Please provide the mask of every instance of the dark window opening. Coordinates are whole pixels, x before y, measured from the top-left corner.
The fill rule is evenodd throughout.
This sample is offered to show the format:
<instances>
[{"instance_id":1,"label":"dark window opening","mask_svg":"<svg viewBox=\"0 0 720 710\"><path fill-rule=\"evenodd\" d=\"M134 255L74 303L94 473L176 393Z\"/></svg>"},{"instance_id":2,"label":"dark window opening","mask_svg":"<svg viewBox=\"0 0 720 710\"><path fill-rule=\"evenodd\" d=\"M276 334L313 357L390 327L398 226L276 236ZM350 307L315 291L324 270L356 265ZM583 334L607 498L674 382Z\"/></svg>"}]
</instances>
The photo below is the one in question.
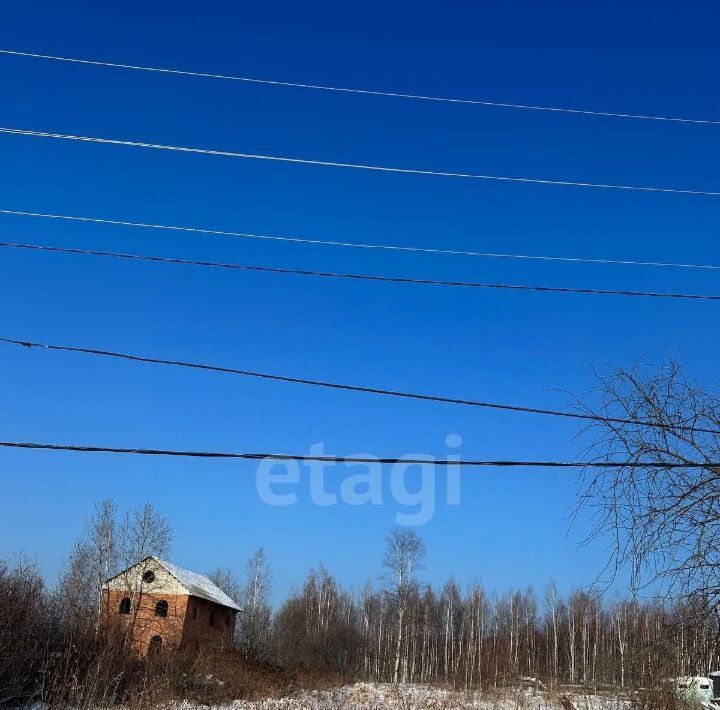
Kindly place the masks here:
<instances>
[{"instance_id":1,"label":"dark window opening","mask_svg":"<svg viewBox=\"0 0 720 710\"><path fill-rule=\"evenodd\" d=\"M161 600L156 603L155 608L155 615L161 617L167 617L168 613L168 602L165 600Z\"/></svg>"},{"instance_id":2,"label":"dark window opening","mask_svg":"<svg viewBox=\"0 0 720 710\"><path fill-rule=\"evenodd\" d=\"M143 582L148 583L152 583L155 579L155 573L150 570L143 572L142 578Z\"/></svg>"},{"instance_id":3,"label":"dark window opening","mask_svg":"<svg viewBox=\"0 0 720 710\"><path fill-rule=\"evenodd\" d=\"M227 612L225 614L225 625L228 626L230 625L230 614L231 613Z\"/></svg>"},{"instance_id":4,"label":"dark window opening","mask_svg":"<svg viewBox=\"0 0 720 710\"><path fill-rule=\"evenodd\" d=\"M154 656L159 654L162 648L162 638L158 635L154 635L150 640L148 648L148 656Z\"/></svg>"},{"instance_id":5,"label":"dark window opening","mask_svg":"<svg viewBox=\"0 0 720 710\"><path fill-rule=\"evenodd\" d=\"M213 610L211 610L209 616L209 625L213 626L215 621L215 611Z\"/></svg>"},{"instance_id":6,"label":"dark window opening","mask_svg":"<svg viewBox=\"0 0 720 710\"><path fill-rule=\"evenodd\" d=\"M197 606L193 606L192 611L192 619L193 621L197 620L198 616L198 608Z\"/></svg>"},{"instance_id":7,"label":"dark window opening","mask_svg":"<svg viewBox=\"0 0 720 710\"><path fill-rule=\"evenodd\" d=\"M119 614L130 614L131 608L131 599L128 597L124 597L121 601L119 607Z\"/></svg>"}]
</instances>

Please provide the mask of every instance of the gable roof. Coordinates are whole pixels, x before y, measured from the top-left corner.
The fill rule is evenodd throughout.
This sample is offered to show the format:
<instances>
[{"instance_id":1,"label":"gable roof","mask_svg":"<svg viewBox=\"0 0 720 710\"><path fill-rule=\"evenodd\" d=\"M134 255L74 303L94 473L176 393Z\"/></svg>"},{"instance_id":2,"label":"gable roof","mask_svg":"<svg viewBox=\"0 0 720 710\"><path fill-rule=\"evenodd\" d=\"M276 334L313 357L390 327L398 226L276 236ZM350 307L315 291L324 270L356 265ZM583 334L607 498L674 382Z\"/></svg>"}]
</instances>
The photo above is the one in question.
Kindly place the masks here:
<instances>
[{"instance_id":1,"label":"gable roof","mask_svg":"<svg viewBox=\"0 0 720 710\"><path fill-rule=\"evenodd\" d=\"M206 576L197 573L178 566L174 564L158 558L153 558L185 587L190 595L201 598L238 611L242 609L226 594Z\"/></svg>"},{"instance_id":2,"label":"gable roof","mask_svg":"<svg viewBox=\"0 0 720 710\"><path fill-rule=\"evenodd\" d=\"M241 607L226 594L206 576L200 574L153 556L148 556L125 570L106 580L103 584L103 588L113 580L147 561L152 560L164 569L183 586L188 595L200 598L237 611L242 611Z\"/></svg>"}]
</instances>

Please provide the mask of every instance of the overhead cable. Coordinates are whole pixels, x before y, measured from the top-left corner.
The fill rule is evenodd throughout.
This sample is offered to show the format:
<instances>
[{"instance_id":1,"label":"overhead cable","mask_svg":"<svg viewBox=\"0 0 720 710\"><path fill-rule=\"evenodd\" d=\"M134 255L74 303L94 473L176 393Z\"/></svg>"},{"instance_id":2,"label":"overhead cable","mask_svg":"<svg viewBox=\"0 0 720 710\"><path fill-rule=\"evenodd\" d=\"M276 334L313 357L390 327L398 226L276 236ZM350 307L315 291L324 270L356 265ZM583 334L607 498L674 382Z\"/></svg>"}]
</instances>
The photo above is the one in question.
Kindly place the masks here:
<instances>
[{"instance_id":1,"label":"overhead cable","mask_svg":"<svg viewBox=\"0 0 720 710\"><path fill-rule=\"evenodd\" d=\"M674 463L659 461L629 461L619 462L615 461L601 462L597 461L579 462L496 460L466 460L405 457L337 456L305 455L270 453L225 452L95 446L14 441L0 441L0 447L22 449L92 453L133 454L137 455L199 458L294 461L309 461L344 464L348 463L383 464L420 464L440 466L559 468L589 468L612 469L635 468L678 469L717 468L720 464L715 462L690 462Z\"/></svg>"},{"instance_id":2,"label":"overhead cable","mask_svg":"<svg viewBox=\"0 0 720 710\"><path fill-rule=\"evenodd\" d=\"M465 287L487 289L587 295L606 295L630 297L646 297L662 299L677 299L715 301L720 301L720 295L676 292L662 292L542 286L515 284L429 279L320 271L198 260L104 251L100 250L63 247L22 243L0 242L0 248L9 248L44 252L114 258L128 260L256 272L377 282L455 287Z\"/></svg>"},{"instance_id":3,"label":"overhead cable","mask_svg":"<svg viewBox=\"0 0 720 710\"><path fill-rule=\"evenodd\" d=\"M104 218L82 216L8 209L0 209L0 215L16 216L146 229L237 238L306 244L311 245L432 254L524 260L536 260L546 262L566 262L587 264L682 268L691 269L720 270L720 265L676 262L645 261L597 258L489 252L373 243L365 243L314 239L290 236L272 235L187 226L171 225Z\"/></svg>"},{"instance_id":4,"label":"overhead cable","mask_svg":"<svg viewBox=\"0 0 720 710\"><path fill-rule=\"evenodd\" d=\"M530 104L417 94L395 91L387 91L327 85L314 83L285 81L198 71L185 70L79 58L1 49L0 54L26 58L33 58L68 63L199 78L241 82L253 84L321 91L442 103L461 104L507 109L513 109L627 119L714 125L720 124L720 119L704 119L675 116L638 114Z\"/></svg>"},{"instance_id":5,"label":"overhead cable","mask_svg":"<svg viewBox=\"0 0 720 710\"><path fill-rule=\"evenodd\" d=\"M697 427L689 424L604 416L595 414L498 403L402 391L385 388L379 388L289 376L173 359L156 358L94 348L53 344L5 337L0 337L0 342L32 348L93 355L137 362L187 368L311 386L441 403L469 406L521 413L535 414L606 423L645 426L668 430L687 431L720 435L720 430Z\"/></svg>"},{"instance_id":6,"label":"overhead cable","mask_svg":"<svg viewBox=\"0 0 720 710\"><path fill-rule=\"evenodd\" d=\"M668 193L716 197L720 196L720 191L698 190L683 188L647 186L523 177L508 176L385 166L273 155L153 143L111 138L89 136L4 127L0 127L0 133L10 135L47 138L101 144L220 157L266 161L388 173L471 179L479 180L572 187L579 187L653 193Z\"/></svg>"}]
</instances>

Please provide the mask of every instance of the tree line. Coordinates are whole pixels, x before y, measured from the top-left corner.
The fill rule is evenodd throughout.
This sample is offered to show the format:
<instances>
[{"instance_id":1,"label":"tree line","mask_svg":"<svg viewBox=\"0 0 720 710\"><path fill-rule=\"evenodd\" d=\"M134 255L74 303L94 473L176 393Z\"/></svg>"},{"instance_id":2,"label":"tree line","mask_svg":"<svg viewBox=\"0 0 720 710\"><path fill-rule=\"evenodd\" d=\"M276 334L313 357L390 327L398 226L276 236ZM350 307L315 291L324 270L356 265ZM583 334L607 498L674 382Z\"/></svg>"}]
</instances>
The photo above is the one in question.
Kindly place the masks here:
<instances>
[{"instance_id":1,"label":"tree line","mask_svg":"<svg viewBox=\"0 0 720 710\"><path fill-rule=\"evenodd\" d=\"M191 658L178 652L155 659L136 659L123 639L105 635L99 621L101 582L146 555L167 556L173 535L169 524L150 503L120 516L111 500L97 505L54 587L47 584L32 564L0 565L0 704L32 698L84 706L96 703L126 701L140 693L151 699L192 693L187 679L221 673L224 685L195 688L204 701L233 696L247 694L252 684L279 672L278 685L288 686L287 674L309 673L312 678L393 682L440 683L459 689L498 688L535 678L551 688L572 683L594 689L610 686L629 689L652 686L667 677L701 674L720 668L720 629L718 615L708 614L706 600L690 598L671 600L607 599L582 589L561 595L552 581L540 596L530 589L490 594L478 582L462 587L452 579L436 590L422 580L427 551L421 538L409 529L393 530L386 538L383 562L377 578L355 594L343 588L322 565L310 571L304 583L275 610L270 606L271 574L266 554L261 548L250 557L240 577L228 568L213 571L212 580L241 605L233 652Z\"/></svg>"},{"instance_id":2,"label":"tree line","mask_svg":"<svg viewBox=\"0 0 720 710\"><path fill-rule=\"evenodd\" d=\"M274 629L277 656L286 664L298 660L369 680L399 682L442 682L461 689L504 686L525 678L541 678L546 685L581 684L592 689L608 686L627 688L647 687L673 676L701 674L720 668L720 630L717 616L708 615L703 600L662 600L604 599L586 590L574 590L562 598L551 581L541 598L531 589L490 594L477 582L462 589L452 578L438 591L420 582L416 572L425 554L422 542L412 531L395 531L388 537L383 582L379 587L368 583L358 596L343 590L323 566L311 571L301 591L286 601L276 615Z\"/></svg>"}]
</instances>

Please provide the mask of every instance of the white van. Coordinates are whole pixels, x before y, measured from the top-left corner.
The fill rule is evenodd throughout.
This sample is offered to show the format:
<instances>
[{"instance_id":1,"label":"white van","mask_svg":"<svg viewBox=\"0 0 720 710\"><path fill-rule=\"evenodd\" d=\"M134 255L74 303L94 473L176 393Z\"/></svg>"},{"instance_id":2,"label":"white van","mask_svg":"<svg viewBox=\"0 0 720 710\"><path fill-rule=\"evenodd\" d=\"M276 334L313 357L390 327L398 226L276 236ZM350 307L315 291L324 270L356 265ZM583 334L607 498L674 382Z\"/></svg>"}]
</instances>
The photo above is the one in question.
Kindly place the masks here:
<instances>
[{"instance_id":1,"label":"white van","mask_svg":"<svg viewBox=\"0 0 720 710\"><path fill-rule=\"evenodd\" d=\"M675 679L677 694L681 699L689 701L712 702L714 697L713 684L710 678L701 676L688 676Z\"/></svg>"}]
</instances>

